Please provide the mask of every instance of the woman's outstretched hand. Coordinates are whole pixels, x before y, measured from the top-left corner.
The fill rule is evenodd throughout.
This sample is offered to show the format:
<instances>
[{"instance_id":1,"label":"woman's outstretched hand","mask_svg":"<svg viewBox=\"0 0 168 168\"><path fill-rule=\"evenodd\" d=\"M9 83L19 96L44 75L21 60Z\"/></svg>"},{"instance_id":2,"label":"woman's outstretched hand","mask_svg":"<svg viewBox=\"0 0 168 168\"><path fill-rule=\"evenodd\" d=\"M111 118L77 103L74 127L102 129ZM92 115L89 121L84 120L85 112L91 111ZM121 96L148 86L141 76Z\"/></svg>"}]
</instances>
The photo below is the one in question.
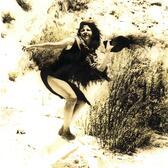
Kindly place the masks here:
<instances>
[{"instance_id":1,"label":"woman's outstretched hand","mask_svg":"<svg viewBox=\"0 0 168 168\"><path fill-rule=\"evenodd\" d=\"M22 50L25 51L31 51L35 48L31 45L23 45Z\"/></svg>"}]
</instances>

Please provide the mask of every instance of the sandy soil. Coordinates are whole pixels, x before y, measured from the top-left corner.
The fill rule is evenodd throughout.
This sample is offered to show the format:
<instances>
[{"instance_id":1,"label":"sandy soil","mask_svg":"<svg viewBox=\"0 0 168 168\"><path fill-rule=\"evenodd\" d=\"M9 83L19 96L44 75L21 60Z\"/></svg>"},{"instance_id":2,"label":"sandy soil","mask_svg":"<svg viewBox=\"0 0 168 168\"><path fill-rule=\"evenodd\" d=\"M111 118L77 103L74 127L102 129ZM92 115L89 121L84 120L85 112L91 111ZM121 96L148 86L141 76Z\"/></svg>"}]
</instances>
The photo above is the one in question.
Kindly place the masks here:
<instances>
[{"instance_id":1,"label":"sandy soil","mask_svg":"<svg viewBox=\"0 0 168 168\"><path fill-rule=\"evenodd\" d=\"M159 135L156 135L152 144L153 144L150 148L142 149L138 150L133 156L124 155L110 152L104 149L101 149L95 138L88 136L83 134L78 126L78 130L74 125L72 131L77 135L76 139L72 141L68 141L61 138L57 133L61 125L62 121L59 117L54 116L50 116L43 114L38 113L36 115L29 111L20 111L17 109L3 109L4 114L0 116L1 120L0 130L1 134L0 153L1 163L0 161L0 166L6 168L10 167L27 168L33 168L37 167L48 168L65 168L63 167L72 168L107 168L111 167L118 168L136 168L146 168L151 166L154 167L167 168L168 142L168 137Z\"/></svg>"},{"instance_id":2,"label":"sandy soil","mask_svg":"<svg viewBox=\"0 0 168 168\"><path fill-rule=\"evenodd\" d=\"M5 168L13 167L22 168L89 168L107 168L111 167L116 168L143 168L152 167L167 168L168 144L168 138L165 136L160 136L156 135L155 139L151 148L138 150L137 153L132 156L116 154L100 148L95 139L84 134L82 128L73 123L72 131L78 136L74 141L69 142L59 137L57 133L62 123L62 110L65 102L54 96L46 89L40 81L39 72L34 70L26 73L24 76L19 76L15 82L8 80L8 73L18 68L18 61L23 57L28 57L28 54L22 51L23 45L29 43L42 29L51 17L47 12L50 8L53 15L54 10L51 6L55 0L27 0L33 7L32 11L28 12L23 11L17 4L15 0L1 0L0 7L1 16L6 12L10 12L15 19L11 24L4 24L0 20L0 31L1 35L0 40L0 129L1 136L0 141L0 167ZM90 10L80 12L72 13L62 19L68 20L67 24L71 24L71 21L77 20L75 24L83 18L93 17L96 21L103 35L103 38L108 38L115 34L120 34L125 35L137 33L144 33L149 36L161 39L165 41L168 39L168 24L166 19L168 18L168 2L165 0L160 0L161 6L154 5L150 5L154 1L148 0L140 2L137 0L130 1L116 0L92 0L88 6ZM159 59L159 49L153 47L153 60ZM97 93L97 88L102 88L101 84L94 87L95 96ZM87 96L94 101L94 95L89 95L86 91ZM83 110L88 112L88 106ZM165 48L164 55L168 52ZM103 88L108 84L104 83Z\"/></svg>"}]
</instances>

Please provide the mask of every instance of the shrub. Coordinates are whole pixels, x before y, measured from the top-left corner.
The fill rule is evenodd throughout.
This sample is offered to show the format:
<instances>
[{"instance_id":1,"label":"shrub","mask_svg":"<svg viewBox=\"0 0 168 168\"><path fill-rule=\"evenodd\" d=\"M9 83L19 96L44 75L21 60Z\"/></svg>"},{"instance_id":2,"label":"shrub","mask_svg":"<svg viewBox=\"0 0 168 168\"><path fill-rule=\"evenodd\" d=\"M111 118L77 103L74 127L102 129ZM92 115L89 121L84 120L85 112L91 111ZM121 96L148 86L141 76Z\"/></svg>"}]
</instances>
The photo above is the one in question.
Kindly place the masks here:
<instances>
[{"instance_id":1,"label":"shrub","mask_svg":"<svg viewBox=\"0 0 168 168\"><path fill-rule=\"evenodd\" d=\"M118 150L116 151L127 153L134 152L137 147L141 147L145 145L149 144L151 136L151 129L159 128L164 125L166 128L166 118L162 119L162 113L165 113L168 108L165 104L165 98L166 86L165 79L162 75L166 73L163 69L163 64L159 63L156 65L152 65L150 61L144 53L147 53L147 49L141 48L140 49L126 50L120 52L120 56L115 57L110 67L110 74L112 80L109 85L109 96L106 101L104 105L99 102L96 104L101 104L100 107L96 105L92 108L90 113L88 126L85 129L86 133L97 137L102 146L112 150ZM152 123L154 117L157 122ZM161 129L165 131L168 129L167 128Z\"/></svg>"},{"instance_id":2,"label":"shrub","mask_svg":"<svg viewBox=\"0 0 168 168\"><path fill-rule=\"evenodd\" d=\"M166 76L166 72L164 68L163 67L163 62L157 62L157 64L153 65L152 68L154 71L153 70L150 86L150 104L151 114L148 120L148 125L154 130L156 130L162 132L167 132L168 128L168 121L167 119L168 115L167 110L168 112L168 107L166 103L167 95L167 87Z\"/></svg>"}]
</instances>

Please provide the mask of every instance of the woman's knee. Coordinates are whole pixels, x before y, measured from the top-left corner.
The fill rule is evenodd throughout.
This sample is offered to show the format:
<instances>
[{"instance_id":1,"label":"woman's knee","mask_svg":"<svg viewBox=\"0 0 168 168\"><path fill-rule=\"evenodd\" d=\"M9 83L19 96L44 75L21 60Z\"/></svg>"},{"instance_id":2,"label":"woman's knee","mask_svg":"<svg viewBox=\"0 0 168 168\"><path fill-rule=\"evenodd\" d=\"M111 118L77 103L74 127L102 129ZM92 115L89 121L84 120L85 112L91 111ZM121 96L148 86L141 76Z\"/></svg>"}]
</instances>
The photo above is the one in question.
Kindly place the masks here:
<instances>
[{"instance_id":1,"label":"woman's knee","mask_svg":"<svg viewBox=\"0 0 168 168\"><path fill-rule=\"evenodd\" d=\"M77 102L77 97L74 93L73 95L69 95L66 99L67 103L72 104L76 104Z\"/></svg>"}]
</instances>

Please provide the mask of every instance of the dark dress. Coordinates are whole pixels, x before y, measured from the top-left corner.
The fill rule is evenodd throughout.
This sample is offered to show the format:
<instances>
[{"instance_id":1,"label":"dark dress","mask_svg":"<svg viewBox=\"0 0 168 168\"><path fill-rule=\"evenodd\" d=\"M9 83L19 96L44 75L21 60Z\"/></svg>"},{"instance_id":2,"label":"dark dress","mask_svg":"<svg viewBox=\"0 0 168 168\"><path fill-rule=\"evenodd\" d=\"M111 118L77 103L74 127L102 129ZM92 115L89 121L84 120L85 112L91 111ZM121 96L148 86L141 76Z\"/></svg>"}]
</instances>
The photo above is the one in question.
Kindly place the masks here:
<instances>
[{"instance_id":1,"label":"dark dress","mask_svg":"<svg viewBox=\"0 0 168 168\"><path fill-rule=\"evenodd\" d=\"M62 98L64 98L63 97L54 91L50 86L47 81L47 76L49 75L62 80L66 81L71 87L74 91L77 96L77 99L80 100L84 101L90 105L90 103L82 92L79 88L79 85L83 85L81 86L86 87L91 82L101 81L104 80L108 80L108 77L106 71L100 71L94 66L96 62L95 61L94 57L96 57L96 55L94 51L92 51L83 45L81 43L79 48L76 39L72 47L68 50L64 49L59 57L59 60L55 61L53 64L46 68L42 68L41 71L41 76L42 80L48 89L53 93L57 95Z\"/></svg>"}]
</instances>

